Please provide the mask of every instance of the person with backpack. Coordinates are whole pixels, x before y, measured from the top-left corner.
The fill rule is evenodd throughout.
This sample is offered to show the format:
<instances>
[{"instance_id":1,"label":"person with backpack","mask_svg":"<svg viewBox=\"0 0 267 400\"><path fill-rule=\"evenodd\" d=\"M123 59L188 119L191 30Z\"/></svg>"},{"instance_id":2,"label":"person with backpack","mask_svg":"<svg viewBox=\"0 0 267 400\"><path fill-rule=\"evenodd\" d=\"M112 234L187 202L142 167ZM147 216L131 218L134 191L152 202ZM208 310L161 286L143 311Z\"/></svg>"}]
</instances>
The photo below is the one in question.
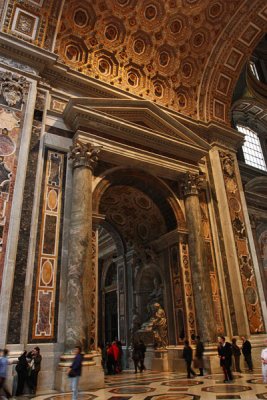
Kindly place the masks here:
<instances>
[{"instance_id":1,"label":"person with backpack","mask_svg":"<svg viewBox=\"0 0 267 400\"><path fill-rule=\"evenodd\" d=\"M78 386L80 377L82 373L82 368L83 356L81 353L81 348L80 346L76 346L74 350L75 357L70 368L68 370L68 377L70 378L72 394L72 400L77 400L78 396Z\"/></svg>"}]
</instances>

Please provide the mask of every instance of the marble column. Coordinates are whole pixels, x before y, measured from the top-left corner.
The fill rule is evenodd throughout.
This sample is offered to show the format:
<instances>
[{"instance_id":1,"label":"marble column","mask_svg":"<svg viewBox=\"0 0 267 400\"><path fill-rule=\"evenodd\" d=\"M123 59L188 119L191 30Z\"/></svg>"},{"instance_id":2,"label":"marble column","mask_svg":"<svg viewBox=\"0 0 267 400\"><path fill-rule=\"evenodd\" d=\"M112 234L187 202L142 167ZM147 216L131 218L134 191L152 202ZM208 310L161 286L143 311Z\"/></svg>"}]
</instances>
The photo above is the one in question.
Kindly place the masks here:
<instances>
[{"instance_id":1,"label":"marble column","mask_svg":"<svg viewBox=\"0 0 267 400\"><path fill-rule=\"evenodd\" d=\"M100 148L87 143L82 143L78 141L70 148L70 157L73 161L73 180L72 203L70 226L69 238L68 279L66 306L66 326L65 349L66 353L70 352L76 345L80 345L84 352L88 352L90 347L90 333L91 327L90 306L91 308L90 300L96 284L92 271L92 179L93 167L97 161Z\"/></svg>"},{"instance_id":2,"label":"marble column","mask_svg":"<svg viewBox=\"0 0 267 400\"><path fill-rule=\"evenodd\" d=\"M190 262L192 275L192 280L195 304L196 316L198 329L198 333L204 341L210 342L214 342L216 338L216 330L212 297L212 291L208 266L204 261L204 241L201 229L201 223L200 204L198 194L198 189L202 183L200 176L188 173L185 178L184 185L185 208L188 228L189 232L188 237L188 242Z\"/></svg>"}]
</instances>

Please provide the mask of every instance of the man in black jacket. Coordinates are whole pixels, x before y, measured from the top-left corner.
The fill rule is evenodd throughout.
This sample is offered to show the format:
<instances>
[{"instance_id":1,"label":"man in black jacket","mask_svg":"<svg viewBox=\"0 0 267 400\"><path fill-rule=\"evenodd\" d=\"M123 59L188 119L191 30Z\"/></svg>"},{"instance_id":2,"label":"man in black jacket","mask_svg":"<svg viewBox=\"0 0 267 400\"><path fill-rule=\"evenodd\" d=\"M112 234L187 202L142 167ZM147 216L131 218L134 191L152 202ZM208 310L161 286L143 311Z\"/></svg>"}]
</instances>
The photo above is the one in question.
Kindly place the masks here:
<instances>
[{"instance_id":1,"label":"man in black jacket","mask_svg":"<svg viewBox=\"0 0 267 400\"><path fill-rule=\"evenodd\" d=\"M192 373L193 377L197 376L196 375L196 373L192 370L191 365L193 356L193 352L188 340L185 340L184 343L184 347L182 356L184 359L186 363L187 371L187 378L190 379Z\"/></svg>"},{"instance_id":2,"label":"man in black jacket","mask_svg":"<svg viewBox=\"0 0 267 400\"><path fill-rule=\"evenodd\" d=\"M241 338L243 342L242 348L242 352L244 356L246 362L248 366L249 372L253 372L253 368L251 352L252 347L250 341L245 338L245 336L241 336L243 337Z\"/></svg>"},{"instance_id":3,"label":"man in black jacket","mask_svg":"<svg viewBox=\"0 0 267 400\"><path fill-rule=\"evenodd\" d=\"M224 382L229 382L233 380L232 371L231 373L232 355L232 350L231 345L228 341L227 343L224 336L220 336L218 339L219 343L218 349L218 353L220 358L220 366L222 367L224 374L225 379Z\"/></svg>"}]
</instances>

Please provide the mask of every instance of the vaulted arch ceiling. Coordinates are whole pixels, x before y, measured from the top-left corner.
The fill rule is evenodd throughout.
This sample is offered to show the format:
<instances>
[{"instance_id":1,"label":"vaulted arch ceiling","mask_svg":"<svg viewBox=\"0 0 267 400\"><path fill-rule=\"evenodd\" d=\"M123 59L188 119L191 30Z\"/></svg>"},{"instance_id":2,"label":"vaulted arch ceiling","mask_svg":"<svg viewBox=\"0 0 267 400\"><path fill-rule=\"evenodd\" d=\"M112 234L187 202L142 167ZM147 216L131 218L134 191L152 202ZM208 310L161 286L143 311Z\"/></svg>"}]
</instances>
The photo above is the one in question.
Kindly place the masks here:
<instances>
[{"instance_id":1,"label":"vaulted arch ceiling","mask_svg":"<svg viewBox=\"0 0 267 400\"><path fill-rule=\"evenodd\" d=\"M267 29L267 5L265 0L83 0L26 0L22 2L17 0L9 0L3 31L14 34L24 40L28 40L39 46L57 52L60 61L65 63L71 68L121 89L197 119L206 121L215 120L222 122L229 122L229 110L233 89L243 66L259 40ZM25 12L20 21L13 22L19 8ZM35 31L30 29L31 13L35 16Z\"/></svg>"}]
</instances>

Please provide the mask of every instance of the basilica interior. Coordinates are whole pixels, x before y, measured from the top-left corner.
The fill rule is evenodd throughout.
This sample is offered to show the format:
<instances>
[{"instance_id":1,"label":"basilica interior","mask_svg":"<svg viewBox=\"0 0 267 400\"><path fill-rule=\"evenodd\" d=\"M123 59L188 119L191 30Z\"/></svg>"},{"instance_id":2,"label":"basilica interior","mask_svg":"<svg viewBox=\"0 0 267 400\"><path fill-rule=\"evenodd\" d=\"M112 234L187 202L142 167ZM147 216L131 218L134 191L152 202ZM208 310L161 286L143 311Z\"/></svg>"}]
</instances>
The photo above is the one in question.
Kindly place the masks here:
<instances>
[{"instance_id":1,"label":"basilica interior","mask_svg":"<svg viewBox=\"0 0 267 400\"><path fill-rule=\"evenodd\" d=\"M267 58L267 4L264 0L0 0L0 332L0 349L9 349L10 361L8 384L14 388L16 360L23 351L39 346L43 359L38 384L40 400L70 396L66 372L71 362L75 346L81 346L85 360L80 385L86 399L115 397L136 400L160 397L179 399L265 399L267 391L262 381L260 355L267 337ZM237 375L232 387L223 385L217 351L218 336L225 336L228 341L246 336L252 344L255 374L247 376L246 363L241 365L244 374ZM186 339L195 350L195 337L199 335L205 346L204 361L205 379L186 381L182 350ZM101 349L115 340L122 344L124 375L105 377ZM146 344L146 371L137 379L130 374L133 369L132 348L138 340Z\"/></svg>"}]
</instances>

